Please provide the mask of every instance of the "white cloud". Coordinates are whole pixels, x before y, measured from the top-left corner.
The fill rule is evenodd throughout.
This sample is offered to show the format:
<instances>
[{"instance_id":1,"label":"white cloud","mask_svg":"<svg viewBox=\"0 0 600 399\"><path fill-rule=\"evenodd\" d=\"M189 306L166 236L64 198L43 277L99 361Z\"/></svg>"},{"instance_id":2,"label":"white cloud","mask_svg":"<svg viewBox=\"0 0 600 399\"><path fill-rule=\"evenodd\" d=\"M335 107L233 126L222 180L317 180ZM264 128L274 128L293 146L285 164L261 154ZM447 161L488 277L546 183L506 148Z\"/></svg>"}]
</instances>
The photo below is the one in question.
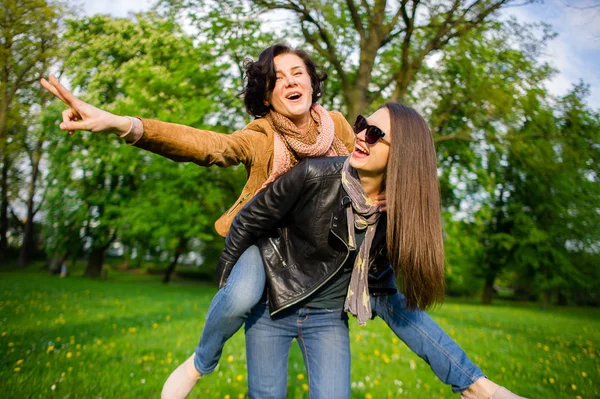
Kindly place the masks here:
<instances>
[{"instance_id":1,"label":"white cloud","mask_svg":"<svg viewBox=\"0 0 600 399\"><path fill-rule=\"evenodd\" d=\"M560 72L546 85L552 94L563 95L575 84L581 80L590 85L591 93L587 104L596 109L600 109L600 74L598 66L600 62L600 8L585 8L594 4L591 0L574 1L560 0L548 0L543 3L536 3L525 6L508 8L504 12L505 17L511 15L523 22L545 22L551 25L558 36L550 42L546 54L541 60L548 62Z\"/></svg>"}]
</instances>

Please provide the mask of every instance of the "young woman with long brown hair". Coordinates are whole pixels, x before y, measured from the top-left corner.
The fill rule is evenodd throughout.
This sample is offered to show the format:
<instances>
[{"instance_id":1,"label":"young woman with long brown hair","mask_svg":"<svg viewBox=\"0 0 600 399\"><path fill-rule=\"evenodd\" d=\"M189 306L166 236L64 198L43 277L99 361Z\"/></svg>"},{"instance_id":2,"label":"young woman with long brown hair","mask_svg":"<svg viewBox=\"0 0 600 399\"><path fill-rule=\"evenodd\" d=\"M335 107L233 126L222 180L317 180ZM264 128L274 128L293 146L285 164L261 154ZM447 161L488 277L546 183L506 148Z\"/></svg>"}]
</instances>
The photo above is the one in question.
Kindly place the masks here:
<instances>
[{"instance_id":1,"label":"young woman with long brown hair","mask_svg":"<svg viewBox=\"0 0 600 399\"><path fill-rule=\"evenodd\" d=\"M218 233L226 235L235 214L258 192L304 158L347 154L354 149L354 136L350 126L338 112L328 112L316 103L322 95L322 85L325 75L319 73L317 65L305 52L278 44L263 51L257 60L246 63L246 87L244 91L244 102L249 113L256 119L244 128L229 135L149 119L118 116L99 109L76 98L55 79L42 80L42 85L67 105L60 128L66 131L87 130L100 133L114 133L130 144L180 162L193 162L201 166L217 165L223 167L244 163L248 174L248 180L238 199L215 224ZM221 288L211 303L202 336L194 354L169 377L163 391L164 398L185 397L201 375L211 373L217 365L225 343L244 323L253 305L259 301L265 284L265 275L261 257L257 247L252 245L238 260L236 268L229 264L221 275ZM429 363L438 377L456 390L475 389L488 381L480 379L481 371L471 362L460 348L422 311L407 309L402 294L370 298L373 309L411 349ZM418 300L408 286L409 307L428 304ZM453 343L455 350L447 351L440 343ZM391 256L408 256L391 252Z\"/></svg>"},{"instance_id":2,"label":"young woman with long brown hair","mask_svg":"<svg viewBox=\"0 0 600 399\"><path fill-rule=\"evenodd\" d=\"M367 119L359 115L354 129L358 138L351 156L305 160L256 196L234 219L220 262L223 270L234 264L248 247L256 244L260 248L267 276L268 302L255 307L246 324L249 394L253 398L282 398L286 396L287 380L287 357L292 339L297 339L304 354L311 398L345 398L350 396L350 366L348 330L344 310L355 315L361 325L378 313L391 326L412 322L396 310L428 308L444 300L444 254L436 157L432 136L424 119L413 109L397 103L387 103ZM457 345L443 334L434 334L427 337L446 352L460 351ZM490 391L485 398L518 398L514 394L488 381ZM377 199L384 191L387 201L387 214L380 214ZM395 276L400 277L407 302L399 295L394 285ZM467 389L462 398L475 397ZM467 379L465 388L474 382Z\"/></svg>"}]
</instances>

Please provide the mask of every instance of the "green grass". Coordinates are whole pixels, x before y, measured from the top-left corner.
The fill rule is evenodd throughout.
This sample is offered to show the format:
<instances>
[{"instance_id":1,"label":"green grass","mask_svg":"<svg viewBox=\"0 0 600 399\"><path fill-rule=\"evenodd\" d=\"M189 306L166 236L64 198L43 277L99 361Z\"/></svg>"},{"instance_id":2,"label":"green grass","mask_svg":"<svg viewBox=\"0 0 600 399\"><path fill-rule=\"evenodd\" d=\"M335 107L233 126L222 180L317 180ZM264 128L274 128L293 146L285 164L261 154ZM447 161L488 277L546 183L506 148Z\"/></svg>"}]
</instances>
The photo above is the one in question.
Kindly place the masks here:
<instances>
[{"instance_id":1,"label":"green grass","mask_svg":"<svg viewBox=\"0 0 600 399\"><path fill-rule=\"evenodd\" d=\"M209 303L216 290L213 286L176 282L168 286L161 285L158 276L141 276L111 271L108 281L94 281L78 277L62 279L38 271L0 272L0 390L2 398L157 398L169 373L192 353L201 332ZM432 316L466 351L473 360L494 380L529 398L600 398L600 309L560 308L541 311L534 305L509 303L488 307L466 303L450 302L432 312ZM426 364L407 349L379 319L361 328L351 319L353 398L456 398L448 387L439 382ZM213 374L202 379L192 393L191 398L244 398L246 391L246 371L243 333L239 332L226 345L221 363ZM298 347L294 344L289 363L289 398L304 398L306 380L303 362Z\"/></svg>"}]
</instances>

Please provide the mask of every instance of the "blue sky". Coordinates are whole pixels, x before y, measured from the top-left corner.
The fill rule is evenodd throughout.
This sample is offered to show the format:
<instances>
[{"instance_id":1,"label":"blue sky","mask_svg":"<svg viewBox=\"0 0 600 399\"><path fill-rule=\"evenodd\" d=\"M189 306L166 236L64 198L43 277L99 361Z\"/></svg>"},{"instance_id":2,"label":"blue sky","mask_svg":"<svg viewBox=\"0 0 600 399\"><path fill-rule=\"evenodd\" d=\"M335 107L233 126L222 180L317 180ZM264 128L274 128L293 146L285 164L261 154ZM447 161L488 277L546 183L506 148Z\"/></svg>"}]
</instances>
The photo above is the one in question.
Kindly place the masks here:
<instances>
[{"instance_id":1,"label":"blue sky","mask_svg":"<svg viewBox=\"0 0 600 399\"><path fill-rule=\"evenodd\" d=\"M504 16L514 15L521 21L530 22L545 21L553 26L554 30L558 33L558 37L551 42L544 58L560 71L548 84L549 90L553 93L559 95L566 93L573 84L581 80L590 85L591 94L588 100L589 105L596 109L600 109L600 2L596 0L544 0L546 1L519 7L511 7L504 10ZM82 10L89 15L100 13L116 16L126 16L128 12L135 12L149 9L155 0L81 0L77 2L82 5ZM585 8L595 4L596 8Z\"/></svg>"}]
</instances>

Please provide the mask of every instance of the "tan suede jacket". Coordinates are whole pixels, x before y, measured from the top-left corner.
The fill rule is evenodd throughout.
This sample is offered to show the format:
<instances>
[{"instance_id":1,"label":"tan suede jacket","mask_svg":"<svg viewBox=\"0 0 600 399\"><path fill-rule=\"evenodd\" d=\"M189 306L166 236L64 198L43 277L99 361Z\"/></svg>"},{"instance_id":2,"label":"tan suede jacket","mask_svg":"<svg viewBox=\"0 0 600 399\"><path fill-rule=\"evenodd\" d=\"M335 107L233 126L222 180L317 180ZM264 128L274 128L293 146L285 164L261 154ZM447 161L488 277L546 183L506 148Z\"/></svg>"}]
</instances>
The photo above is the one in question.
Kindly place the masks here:
<instances>
[{"instance_id":1,"label":"tan suede jacket","mask_svg":"<svg viewBox=\"0 0 600 399\"><path fill-rule=\"evenodd\" d=\"M202 166L216 165L222 167L226 167L243 163L246 169L247 181L239 197L226 213L221 216L215 223L215 230L222 236L226 236L234 217L241 208L248 202L267 179L272 169L273 155L273 129L267 121L259 118L249 124L244 128L231 134L223 134L189 127L181 125L140 118L143 125L143 135L136 141L131 144L179 162L193 162ZM334 122L335 133L352 153L355 137L351 127L343 116L338 112L329 112Z\"/></svg>"}]
</instances>

